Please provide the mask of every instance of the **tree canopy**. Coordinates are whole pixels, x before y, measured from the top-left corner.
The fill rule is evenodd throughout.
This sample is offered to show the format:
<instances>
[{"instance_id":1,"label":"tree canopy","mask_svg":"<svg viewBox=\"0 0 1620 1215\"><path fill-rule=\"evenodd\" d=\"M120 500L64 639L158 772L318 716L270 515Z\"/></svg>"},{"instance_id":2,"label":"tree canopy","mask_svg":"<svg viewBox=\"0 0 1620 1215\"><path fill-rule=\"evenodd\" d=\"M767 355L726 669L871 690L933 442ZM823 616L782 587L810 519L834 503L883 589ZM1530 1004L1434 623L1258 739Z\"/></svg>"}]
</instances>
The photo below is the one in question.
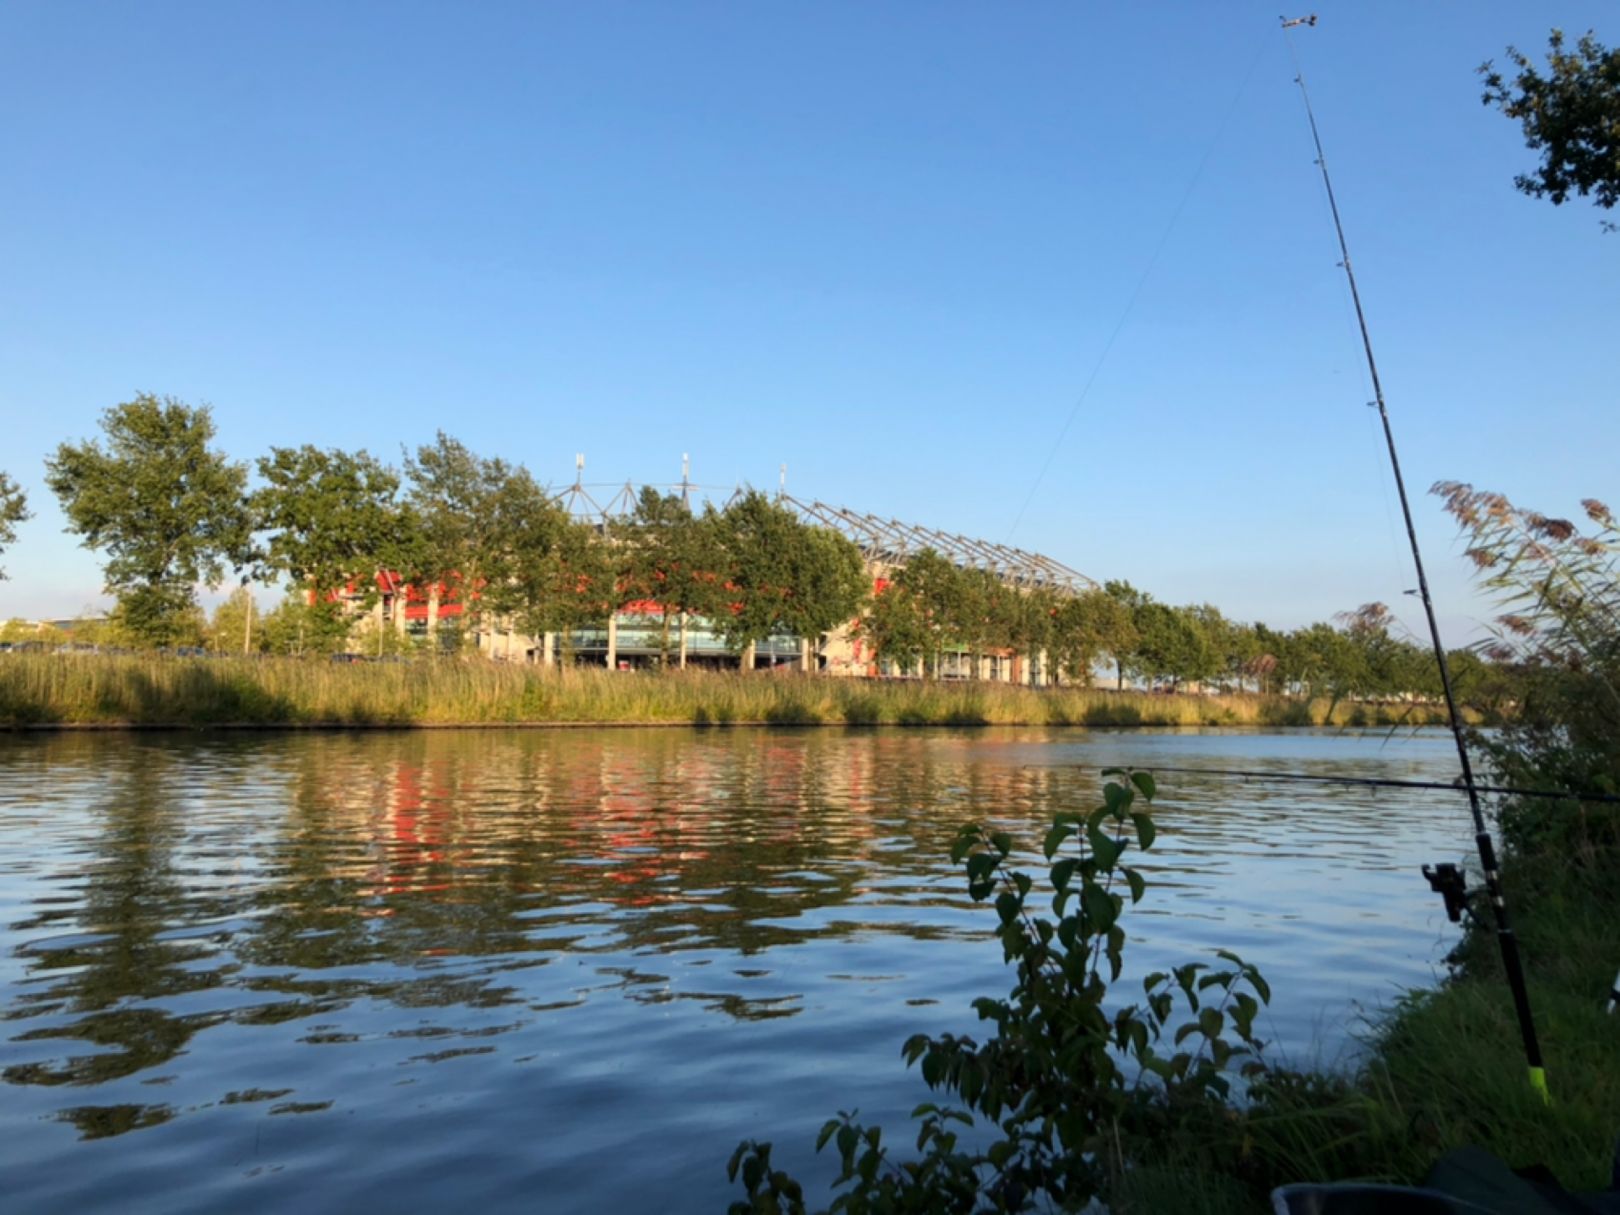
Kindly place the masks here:
<instances>
[{"instance_id":1,"label":"tree canopy","mask_svg":"<svg viewBox=\"0 0 1620 1215\"><path fill-rule=\"evenodd\" d=\"M753 490L733 501L716 521L728 607L716 612L713 623L732 648L736 650L786 632L810 639L856 618L870 586L859 551L853 543L837 533L804 523L788 508Z\"/></svg>"},{"instance_id":2,"label":"tree canopy","mask_svg":"<svg viewBox=\"0 0 1620 1215\"><path fill-rule=\"evenodd\" d=\"M1620 199L1620 49L1607 49L1588 31L1568 50L1562 30L1553 29L1549 36L1548 60L1545 73L1516 48L1507 48L1511 79L1489 61L1478 69L1486 82L1482 102L1521 124L1528 147L1543 157L1534 172L1515 176L1515 185L1524 193L1562 205L1571 195L1590 196L1599 207L1610 210Z\"/></svg>"},{"instance_id":3,"label":"tree canopy","mask_svg":"<svg viewBox=\"0 0 1620 1215\"><path fill-rule=\"evenodd\" d=\"M362 604L372 603L377 593L375 576L378 570L394 570L409 562L415 530L396 498L400 483L398 474L363 450L354 453L305 445L299 448L276 448L256 462L263 485L249 497L257 528L270 532L264 555L266 566L290 576L296 589L313 594L314 622L322 632L344 632L347 628L344 606L335 599L341 593Z\"/></svg>"},{"instance_id":4,"label":"tree canopy","mask_svg":"<svg viewBox=\"0 0 1620 1215\"><path fill-rule=\"evenodd\" d=\"M16 526L30 517L25 493L4 471L0 471L0 555L16 540ZM5 571L0 567L0 580L5 579Z\"/></svg>"},{"instance_id":5,"label":"tree canopy","mask_svg":"<svg viewBox=\"0 0 1620 1215\"><path fill-rule=\"evenodd\" d=\"M46 463L47 483L61 503L70 527L86 547L106 552L104 572L107 589L116 596L121 624L135 638L151 644L175 644L195 633L196 584L219 585L228 568L241 568L250 557L251 523L244 496L246 468L208 446L216 433L208 407L192 407L172 398L142 394L104 412L101 422L104 439L62 444Z\"/></svg>"},{"instance_id":6,"label":"tree canopy","mask_svg":"<svg viewBox=\"0 0 1620 1215\"><path fill-rule=\"evenodd\" d=\"M632 515L610 530L616 544L618 607L639 603L657 605L661 619L659 635L660 661L667 664L671 647L671 620L682 615L715 616L730 604L718 574L724 560L720 517L712 510L696 515L678 494L662 494L651 486L643 487Z\"/></svg>"}]
</instances>

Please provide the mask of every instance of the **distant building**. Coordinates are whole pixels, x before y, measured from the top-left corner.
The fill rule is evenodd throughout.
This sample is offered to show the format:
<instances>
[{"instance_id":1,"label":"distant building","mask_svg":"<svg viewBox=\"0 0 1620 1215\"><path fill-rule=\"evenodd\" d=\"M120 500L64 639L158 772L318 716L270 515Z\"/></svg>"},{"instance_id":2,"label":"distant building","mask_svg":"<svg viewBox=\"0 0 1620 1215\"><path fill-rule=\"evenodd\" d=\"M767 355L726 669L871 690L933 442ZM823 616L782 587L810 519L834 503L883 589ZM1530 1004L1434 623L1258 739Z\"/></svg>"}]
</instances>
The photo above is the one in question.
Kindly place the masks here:
<instances>
[{"instance_id":1,"label":"distant building","mask_svg":"<svg viewBox=\"0 0 1620 1215\"><path fill-rule=\"evenodd\" d=\"M1016 589L1075 594L1096 587L1094 581L1050 558L1008 546L851 511L816 501L804 502L782 492L776 500L796 511L806 522L839 532L857 546L878 589L915 554L930 549L963 568L983 570ZM729 649L708 620L694 616L669 622L670 664L690 667L805 670L852 677L902 677L922 674L920 670L899 670L878 657L850 625L818 638L771 637L738 655ZM657 665L665 641L661 606L654 601L629 605L601 624L560 634L524 635L499 619L489 621L472 641L479 651L496 660L550 664L561 662L626 669ZM416 588L385 570L377 575L377 599L370 613L370 627L392 629L423 642L431 632L460 631L466 613L462 595L478 592L458 587ZM977 672L965 651L948 652L941 656L940 677L1040 685L1051 681L1044 655L1020 655L1008 650L990 650L981 655ZM623 486L604 509L578 483L558 499L574 516L602 529L630 514L636 498L632 485Z\"/></svg>"}]
</instances>

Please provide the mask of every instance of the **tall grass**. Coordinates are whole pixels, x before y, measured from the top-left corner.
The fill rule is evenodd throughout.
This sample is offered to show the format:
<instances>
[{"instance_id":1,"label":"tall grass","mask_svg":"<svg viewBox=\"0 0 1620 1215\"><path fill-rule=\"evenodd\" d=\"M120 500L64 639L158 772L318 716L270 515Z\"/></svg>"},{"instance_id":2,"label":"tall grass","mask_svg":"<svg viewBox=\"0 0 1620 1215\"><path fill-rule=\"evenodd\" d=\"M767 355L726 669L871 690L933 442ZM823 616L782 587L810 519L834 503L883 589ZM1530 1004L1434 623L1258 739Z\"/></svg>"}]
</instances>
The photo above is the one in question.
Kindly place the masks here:
<instances>
[{"instance_id":1,"label":"tall grass","mask_svg":"<svg viewBox=\"0 0 1620 1215\"><path fill-rule=\"evenodd\" d=\"M581 669L559 670L471 661L341 665L296 659L184 659L155 655L0 655L0 725L456 725L600 723L622 724L1241 726L1327 725L1329 704L1250 695L1164 695L1077 688L1039 690L991 683L889 682L795 675L688 672L644 673ZM1341 705L1333 707L1332 725L1428 724L1431 710Z\"/></svg>"}]
</instances>

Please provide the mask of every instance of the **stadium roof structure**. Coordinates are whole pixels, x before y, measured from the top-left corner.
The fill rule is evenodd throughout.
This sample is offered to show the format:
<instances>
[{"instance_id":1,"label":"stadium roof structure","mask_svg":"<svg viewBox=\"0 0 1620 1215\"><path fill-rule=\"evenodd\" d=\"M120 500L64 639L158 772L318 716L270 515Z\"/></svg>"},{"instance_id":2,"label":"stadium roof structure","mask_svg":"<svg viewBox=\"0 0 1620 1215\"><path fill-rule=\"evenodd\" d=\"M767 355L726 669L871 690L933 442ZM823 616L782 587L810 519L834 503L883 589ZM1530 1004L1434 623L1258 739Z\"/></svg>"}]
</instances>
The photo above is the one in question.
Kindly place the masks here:
<instances>
[{"instance_id":1,"label":"stadium roof structure","mask_svg":"<svg viewBox=\"0 0 1620 1215\"><path fill-rule=\"evenodd\" d=\"M868 562L899 566L921 551L932 550L964 569L984 570L1009 585L1024 589L1045 589L1073 595L1097 586L1090 578L1048 557L1014 547L859 512L813 500L807 503L783 492L776 499L796 510L805 521L835 530L856 544Z\"/></svg>"},{"instance_id":2,"label":"stadium roof structure","mask_svg":"<svg viewBox=\"0 0 1620 1215\"><path fill-rule=\"evenodd\" d=\"M1007 585L1023 589L1044 589L1071 596L1096 587L1094 580L1046 556L1006 545L855 511L814 500L804 501L781 490L776 493L775 500L795 511L806 522L833 530L855 543L868 563L898 567L917 554L930 549L961 568L985 571ZM578 478L572 485L553 496L574 517L602 528L633 513L639 493L633 483L587 486ZM692 491L703 488L684 480L674 488L690 504ZM603 494L605 504L591 494L593 487ZM739 487L731 497L743 492Z\"/></svg>"}]
</instances>

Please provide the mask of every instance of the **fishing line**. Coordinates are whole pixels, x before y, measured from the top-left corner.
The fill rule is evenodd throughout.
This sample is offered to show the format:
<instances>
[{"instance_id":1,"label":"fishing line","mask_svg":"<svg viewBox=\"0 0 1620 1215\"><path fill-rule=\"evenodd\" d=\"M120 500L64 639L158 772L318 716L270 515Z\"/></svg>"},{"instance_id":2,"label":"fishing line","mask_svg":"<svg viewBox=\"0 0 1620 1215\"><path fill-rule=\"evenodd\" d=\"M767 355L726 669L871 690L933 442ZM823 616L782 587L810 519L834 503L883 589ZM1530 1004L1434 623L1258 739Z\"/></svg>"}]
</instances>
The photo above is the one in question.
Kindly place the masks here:
<instances>
[{"instance_id":1,"label":"fishing line","mask_svg":"<svg viewBox=\"0 0 1620 1215\"><path fill-rule=\"evenodd\" d=\"M1401 505L1421 599L1438 668L1450 726L1460 762L1462 784L1467 793L1475 831L1475 840L1496 924L1496 933L1519 1025L1532 1089L1546 1102L1551 1102L1524 975L1518 940L1511 925L1490 834L1484 816L1452 684L1446 653L1441 639L1393 433L1354 272L1313 109L1289 30L1298 25L1315 26L1316 16L1291 20L1282 18L1282 30L1293 62L1342 256L1342 261L1362 338L1362 344L1389 455L1391 470Z\"/></svg>"},{"instance_id":2,"label":"fishing line","mask_svg":"<svg viewBox=\"0 0 1620 1215\"><path fill-rule=\"evenodd\" d=\"M1105 344L1037 474L1006 535L1004 543L1010 543L1046 475L1135 307L1207 165L1251 79L1266 49L1266 42L1262 41L1210 142L1204 152L1127 303Z\"/></svg>"},{"instance_id":3,"label":"fishing line","mask_svg":"<svg viewBox=\"0 0 1620 1215\"><path fill-rule=\"evenodd\" d=\"M1467 786L1452 782L1381 778L1222 768L1174 767L1153 765L1153 773L1169 773L1261 781L1310 783L1364 787L1383 787L1433 790L1467 794ZM1545 790L1477 784L1473 787L1480 793L1542 799L1620 804L1620 795L1562 790Z\"/></svg>"}]
</instances>

